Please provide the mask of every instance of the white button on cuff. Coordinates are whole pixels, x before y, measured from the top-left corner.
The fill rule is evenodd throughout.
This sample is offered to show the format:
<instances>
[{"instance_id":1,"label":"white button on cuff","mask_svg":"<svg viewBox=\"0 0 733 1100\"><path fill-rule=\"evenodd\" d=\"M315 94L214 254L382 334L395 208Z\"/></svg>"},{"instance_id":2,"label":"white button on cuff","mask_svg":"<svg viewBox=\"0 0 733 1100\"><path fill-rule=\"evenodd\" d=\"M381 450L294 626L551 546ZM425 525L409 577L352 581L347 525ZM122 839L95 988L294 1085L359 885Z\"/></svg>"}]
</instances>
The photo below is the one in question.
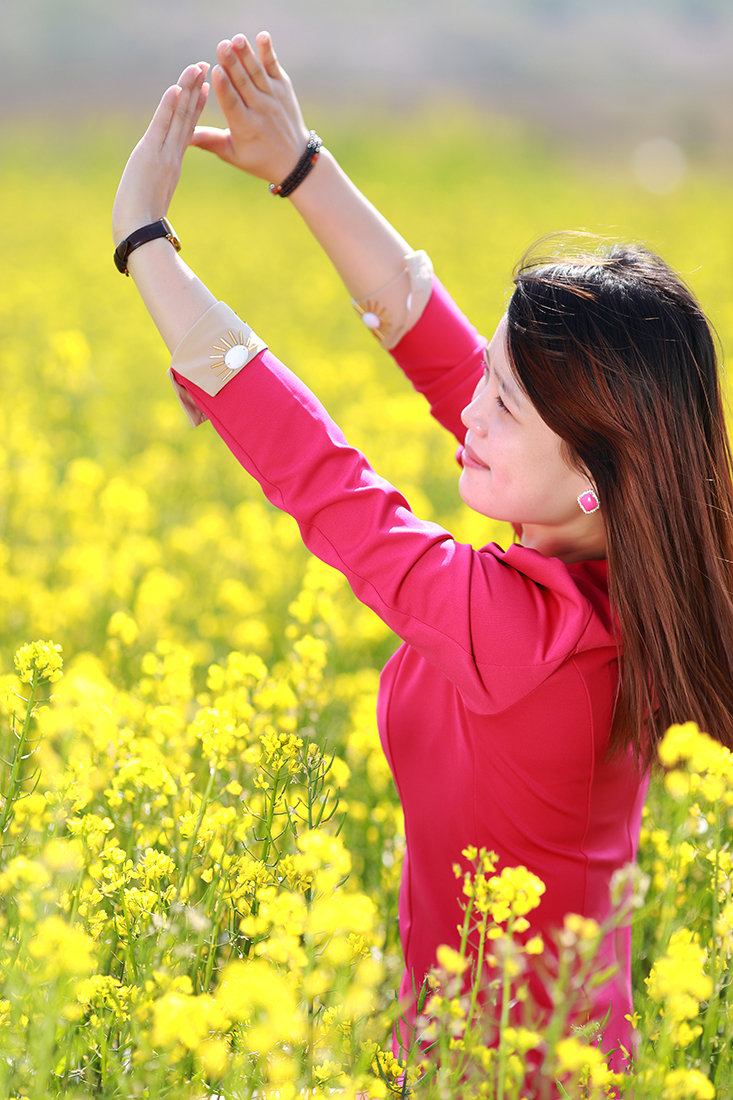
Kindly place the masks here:
<instances>
[{"instance_id":1,"label":"white button on cuff","mask_svg":"<svg viewBox=\"0 0 733 1100\"><path fill-rule=\"evenodd\" d=\"M224 355L224 362L227 368L232 371L236 371L246 365L248 360L248 350L243 344L237 344L229 348Z\"/></svg>"},{"instance_id":2,"label":"white button on cuff","mask_svg":"<svg viewBox=\"0 0 733 1100\"><path fill-rule=\"evenodd\" d=\"M176 375L195 384L210 396L216 396L225 385L245 368L261 352L265 350L266 345L225 303L217 302L191 327L174 351L171 366Z\"/></svg>"},{"instance_id":3,"label":"white button on cuff","mask_svg":"<svg viewBox=\"0 0 733 1100\"><path fill-rule=\"evenodd\" d=\"M374 312L367 311L362 314L362 322L368 329L373 330L380 328L381 321L380 317Z\"/></svg>"}]
</instances>

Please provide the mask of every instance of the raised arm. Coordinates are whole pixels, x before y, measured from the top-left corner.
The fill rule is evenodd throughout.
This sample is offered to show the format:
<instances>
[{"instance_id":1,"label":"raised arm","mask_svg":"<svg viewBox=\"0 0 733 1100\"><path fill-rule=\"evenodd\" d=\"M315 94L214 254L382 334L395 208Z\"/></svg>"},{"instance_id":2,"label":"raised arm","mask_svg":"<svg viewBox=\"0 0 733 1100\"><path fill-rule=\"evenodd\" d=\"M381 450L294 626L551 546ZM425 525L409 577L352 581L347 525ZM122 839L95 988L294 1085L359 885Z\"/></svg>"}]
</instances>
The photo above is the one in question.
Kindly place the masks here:
<instances>
[{"instance_id":1,"label":"raised arm","mask_svg":"<svg viewBox=\"0 0 733 1100\"><path fill-rule=\"evenodd\" d=\"M172 355L173 379L202 418L208 419L242 465L256 479L271 502L295 517L306 545L324 561L343 572L357 596L454 682L474 708L499 709L527 691L528 678L537 684L576 647L587 617L577 613L578 587L563 574L556 592L545 575L550 560L526 550L533 575L512 566L496 548L485 554L456 542L445 528L417 519L400 493L378 476L361 453L351 447L315 396L266 347L245 322L214 297L181 260L168 239L152 239L129 254L128 269ZM115 244L166 214L180 174L182 159L206 97L205 64L189 66L163 96L148 129L130 157L116 195L113 218ZM558 622L570 615L570 631L558 630Z\"/></svg>"},{"instance_id":2,"label":"raised arm","mask_svg":"<svg viewBox=\"0 0 733 1100\"><path fill-rule=\"evenodd\" d=\"M323 148L314 167L287 199L296 208L333 263L358 308L369 313L370 299L374 299L383 322L379 336L385 347L392 347L417 318L431 293L428 260L405 263L413 249L352 183L328 150ZM303 153L309 136L291 81L278 62L269 33L260 32L253 47L243 34L220 42L217 52L218 64L212 71L212 85L229 128L198 127L191 143L211 152L251 175L277 185L287 177Z\"/></svg>"},{"instance_id":3,"label":"raised arm","mask_svg":"<svg viewBox=\"0 0 733 1100\"><path fill-rule=\"evenodd\" d=\"M112 231L115 246L139 230L165 217L180 176L182 161L207 98L208 86L205 82L208 66L203 62L186 67L177 83L166 90L145 133L129 157L115 197L112 219ZM127 267L155 324L171 353L192 325L208 310L216 299L180 258L167 239L159 237L132 251L127 261Z\"/></svg>"}]
</instances>

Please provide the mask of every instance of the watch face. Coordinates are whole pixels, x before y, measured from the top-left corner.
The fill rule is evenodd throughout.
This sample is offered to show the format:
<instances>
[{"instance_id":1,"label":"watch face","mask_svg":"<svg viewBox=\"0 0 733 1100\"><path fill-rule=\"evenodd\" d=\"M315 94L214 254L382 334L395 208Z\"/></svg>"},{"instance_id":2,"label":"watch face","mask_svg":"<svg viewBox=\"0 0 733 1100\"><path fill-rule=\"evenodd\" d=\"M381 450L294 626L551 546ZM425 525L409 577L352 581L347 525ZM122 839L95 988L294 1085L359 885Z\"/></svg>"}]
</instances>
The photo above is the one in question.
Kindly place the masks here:
<instances>
[{"instance_id":1,"label":"watch face","mask_svg":"<svg viewBox=\"0 0 733 1100\"><path fill-rule=\"evenodd\" d=\"M166 217L164 217L159 220L166 232L165 235L177 252L181 250L181 244L171 224Z\"/></svg>"}]
</instances>

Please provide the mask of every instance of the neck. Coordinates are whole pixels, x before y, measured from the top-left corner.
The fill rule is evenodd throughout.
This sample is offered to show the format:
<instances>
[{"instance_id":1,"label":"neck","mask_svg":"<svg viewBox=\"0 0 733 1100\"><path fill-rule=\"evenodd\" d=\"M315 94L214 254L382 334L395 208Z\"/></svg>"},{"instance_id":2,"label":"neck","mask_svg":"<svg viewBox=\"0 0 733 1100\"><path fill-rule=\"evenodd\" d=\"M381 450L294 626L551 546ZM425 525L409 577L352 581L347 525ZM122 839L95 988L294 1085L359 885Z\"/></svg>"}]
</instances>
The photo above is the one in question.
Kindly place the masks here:
<instances>
[{"instance_id":1,"label":"neck","mask_svg":"<svg viewBox=\"0 0 733 1100\"><path fill-rule=\"evenodd\" d=\"M604 560L607 556L605 529L600 513L589 515L579 515L578 519L562 526L554 527L543 525L524 524L518 532L521 545L535 550L547 557L555 557L567 563L590 560Z\"/></svg>"}]
</instances>

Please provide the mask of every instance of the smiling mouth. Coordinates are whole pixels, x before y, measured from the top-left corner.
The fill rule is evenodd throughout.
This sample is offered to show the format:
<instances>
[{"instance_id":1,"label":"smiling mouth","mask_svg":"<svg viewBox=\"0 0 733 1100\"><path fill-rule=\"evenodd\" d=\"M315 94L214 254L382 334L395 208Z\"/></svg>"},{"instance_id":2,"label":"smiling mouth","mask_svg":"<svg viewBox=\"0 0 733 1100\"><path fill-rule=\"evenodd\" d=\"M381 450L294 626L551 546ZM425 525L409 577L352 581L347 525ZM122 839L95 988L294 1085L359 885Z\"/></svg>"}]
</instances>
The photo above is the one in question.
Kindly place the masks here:
<instances>
[{"instance_id":1,"label":"smiling mouth","mask_svg":"<svg viewBox=\"0 0 733 1100\"><path fill-rule=\"evenodd\" d=\"M487 470L491 468L479 458L469 445L464 445L461 458L464 468L466 467Z\"/></svg>"}]
</instances>

